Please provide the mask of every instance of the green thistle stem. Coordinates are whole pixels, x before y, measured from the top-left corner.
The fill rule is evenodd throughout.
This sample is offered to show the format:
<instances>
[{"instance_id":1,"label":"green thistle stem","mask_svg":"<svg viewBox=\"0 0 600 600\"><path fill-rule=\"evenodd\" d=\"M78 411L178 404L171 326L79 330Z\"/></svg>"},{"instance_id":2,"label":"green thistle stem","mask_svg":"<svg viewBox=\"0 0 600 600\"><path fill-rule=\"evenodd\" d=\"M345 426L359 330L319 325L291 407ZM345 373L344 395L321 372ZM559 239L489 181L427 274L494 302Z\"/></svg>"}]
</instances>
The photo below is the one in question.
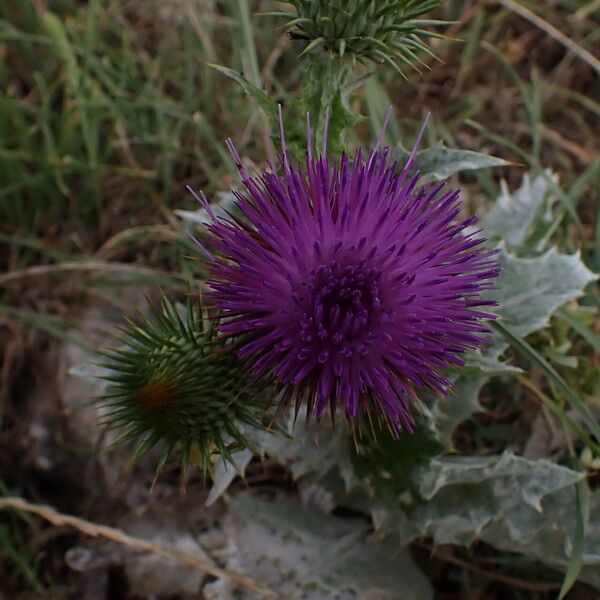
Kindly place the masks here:
<instances>
[{"instance_id":1,"label":"green thistle stem","mask_svg":"<svg viewBox=\"0 0 600 600\"><path fill-rule=\"evenodd\" d=\"M303 62L303 96L299 103L301 113L310 113L314 138L319 149L329 111L327 155L334 157L341 155L345 141L345 133L355 125L360 117L350 110L347 97L350 80L360 62L367 73L376 63L392 66L406 80L402 67L414 67L421 61L419 54L433 55L424 40L444 36L425 28L441 26L445 22L420 18L440 5L440 0L291 0L296 12L269 13L287 19L287 28L292 38L305 46L298 54ZM302 144L298 144L299 135L294 135L294 143L301 148Z\"/></svg>"},{"instance_id":2,"label":"green thistle stem","mask_svg":"<svg viewBox=\"0 0 600 600\"><path fill-rule=\"evenodd\" d=\"M303 73L304 88L303 93L303 112L310 113L314 139L319 149L322 138L328 120L327 143L328 156L339 156L344 148L345 132L356 123L357 117L352 113L347 105L347 100L344 95L344 89L347 85L352 72L350 66L343 61L331 59L327 55L317 54L306 57L306 67Z\"/></svg>"}]
</instances>

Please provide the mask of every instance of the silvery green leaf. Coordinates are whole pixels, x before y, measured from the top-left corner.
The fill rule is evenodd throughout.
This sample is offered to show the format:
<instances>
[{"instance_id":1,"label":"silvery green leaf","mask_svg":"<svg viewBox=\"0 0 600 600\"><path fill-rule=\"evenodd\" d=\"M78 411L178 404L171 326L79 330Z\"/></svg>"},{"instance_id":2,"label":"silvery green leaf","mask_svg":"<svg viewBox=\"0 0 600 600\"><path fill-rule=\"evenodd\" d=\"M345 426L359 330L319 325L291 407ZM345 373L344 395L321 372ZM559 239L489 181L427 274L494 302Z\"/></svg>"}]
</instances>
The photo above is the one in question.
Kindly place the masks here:
<instances>
[{"instance_id":1,"label":"silvery green leaf","mask_svg":"<svg viewBox=\"0 0 600 600\"><path fill-rule=\"evenodd\" d=\"M339 427L334 430L327 422L320 423L317 433L314 423L306 427L304 419L299 418L294 425L291 415L288 425L289 437L281 434L276 435L256 430L248 433L249 440L258 450L289 469L295 479L308 476L314 479L319 479L323 477L333 468L338 470L348 489L352 488L356 483L356 478L352 464L350 452L351 440L344 427Z\"/></svg>"},{"instance_id":2,"label":"silvery green leaf","mask_svg":"<svg viewBox=\"0 0 600 600\"><path fill-rule=\"evenodd\" d=\"M496 456L473 456L445 457L434 459L421 481L420 491L425 500L430 500L444 489L459 485L498 481L508 478L514 483L514 492L511 501L522 502L539 511L542 510L541 501L544 496L565 487L572 486L583 478L583 473L574 471L547 460L532 461L508 452ZM498 489L497 498L503 497L508 492L508 488Z\"/></svg>"},{"instance_id":3,"label":"silvery green leaf","mask_svg":"<svg viewBox=\"0 0 600 600\"><path fill-rule=\"evenodd\" d=\"M509 247L516 247L525 245L532 235L539 220L547 216L548 208L553 202L549 189L551 181L557 182L557 176L548 171L544 174L540 174L532 180L529 174L525 174L521 186L511 194L505 181L501 181L501 193L494 205L483 218L482 223L488 238L504 240Z\"/></svg>"},{"instance_id":4,"label":"silvery green leaf","mask_svg":"<svg viewBox=\"0 0 600 600\"><path fill-rule=\"evenodd\" d=\"M452 447L452 435L457 426L468 419L473 415L483 410L479 402L480 389L494 376L510 373L520 372L519 368L502 361L499 357L507 345L493 336L490 343L479 351L471 352L464 356L465 364L458 374L449 377L453 380L453 386L447 397L436 396L432 404L430 425L440 441L448 447Z\"/></svg>"},{"instance_id":5,"label":"silvery green leaf","mask_svg":"<svg viewBox=\"0 0 600 600\"><path fill-rule=\"evenodd\" d=\"M209 507L219 498L223 495L237 476L243 476L246 468L253 457L253 452L248 447L231 455L231 462L222 458L219 460L212 476L213 485L205 502L205 506Z\"/></svg>"},{"instance_id":6,"label":"silvery green leaf","mask_svg":"<svg viewBox=\"0 0 600 600\"><path fill-rule=\"evenodd\" d=\"M246 93L255 99L258 104L268 117L276 120L278 116L277 102L271 98L262 90L253 84L240 73L232 69L220 65L208 63L208 66L220 72L238 83Z\"/></svg>"},{"instance_id":7,"label":"silvery green leaf","mask_svg":"<svg viewBox=\"0 0 600 600\"><path fill-rule=\"evenodd\" d=\"M456 377L450 394L446 397L439 397L435 399L432 410L432 418L430 424L438 439L448 448L452 447L452 435L457 426L475 414L484 410L479 402L479 396L481 389L489 380L491 375L481 372L471 373Z\"/></svg>"},{"instance_id":8,"label":"silvery green leaf","mask_svg":"<svg viewBox=\"0 0 600 600\"><path fill-rule=\"evenodd\" d=\"M571 255L559 254L554 247L534 258L520 258L503 247L499 257L503 270L492 296L500 302L496 311L507 325L520 336L526 336L546 326L555 310L565 303L580 297L585 287L597 278L582 262L579 253ZM488 344L478 353L471 353L465 357L466 365L454 382L454 387L448 397L435 399L432 410L432 426L443 443L450 445L452 433L458 425L482 409L478 399L481 388L494 375L515 371L515 367L503 363L499 358L507 346L503 338L496 333L490 335Z\"/></svg>"},{"instance_id":9,"label":"silvery green leaf","mask_svg":"<svg viewBox=\"0 0 600 600\"><path fill-rule=\"evenodd\" d=\"M396 539L390 538L381 542L369 539L369 524L365 521L325 515L304 506L296 500L279 498L274 502L261 501L243 493L232 501L230 514L224 527L229 541L228 554L233 562L230 566L248 573L278 592L282 598L315 600L368 598L374 600L427 600L433 597L430 584L413 562L408 551L402 548ZM247 599L259 598L251 592L239 590L236 597Z\"/></svg>"},{"instance_id":10,"label":"silvery green leaf","mask_svg":"<svg viewBox=\"0 0 600 600\"><path fill-rule=\"evenodd\" d=\"M468 170L475 170L485 168L507 166L508 162L500 158L473 151L447 148L441 144L416 152L415 160L417 167L421 172L425 181L432 182L442 181L457 173ZM400 159L406 159L411 153L403 149L398 149Z\"/></svg>"},{"instance_id":11,"label":"silvery green leaf","mask_svg":"<svg viewBox=\"0 0 600 600\"><path fill-rule=\"evenodd\" d=\"M506 513L503 518L493 521L482 530L481 539L501 550L512 552L519 552L559 570L563 572L567 571L572 548L571 542L575 526L576 493L573 487L567 487L543 499L543 513L533 510L526 505L516 506ZM590 517L583 546L582 568L578 578L600 590L600 494L592 491L589 505Z\"/></svg>"},{"instance_id":12,"label":"silvery green leaf","mask_svg":"<svg viewBox=\"0 0 600 600\"><path fill-rule=\"evenodd\" d=\"M109 385L105 378L111 374L111 371L107 368L99 364L89 361L75 364L68 369L68 374L70 375L84 380L95 388L98 393L104 393L107 389Z\"/></svg>"},{"instance_id":13,"label":"silvery green leaf","mask_svg":"<svg viewBox=\"0 0 600 600\"><path fill-rule=\"evenodd\" d=\"M424 535L432 536L436 543L452 543L468 545L475 539L482 540L502 550L520 553L563 571L567 570L571 551L570 546L575 524L575 484L583 480L585 475L543 459L533 461L506 452L500 456L484 457L469 456L452 458L446 457L432 461L430 469L421 480L421 492L426 501L415 506L403 523L405 540ZM600 506L597 494L592 507L591 526L585 541L582 578L597 586L600 582L600 547L597 535L593 535L600 527Z\"/></svg>"},{"instance_id":14,"label":"silvery green leaf","mask_svg":"<svg viewBox=\"0 0 600 600\"><path fill-rule=\"evenodd\" d=\"M546 460L532 461L505 451L502 455L483 457L473 456L443 457L432 460L428 470L421 479L420 492L425 500L413 507L407 520L408 530L403 531L405 537L411 538L423 535L432 535L436 543L468 544L481 537L486 527L506 517L514 509L527 507L530 512L540 514L545 511L545 499L561 490L571 488L583 478L583 474ZM546 526L553 527L552 521L548 521Z\"/></svg>"},{"instance_id":15,"label":"silvery green leaf","mask_svg":"<svg viewBox=\"0 0 600 600\"><path fill-rule=\"evenodd\" d=\"M175 214L188 223L205 226L212 221L205 208L201 207L194 211L179 209L174 210ZM227 217L227 211L231 211L235 205L235 196L229 191L217 192L218 201L211 204L211 208L217 217Z\"/></svg>"},{"instance_id":16,"label":"silvery green leaf","mask_svg":"<svg viewBox=\"0 0 600 600\"><path fill-rule=\"evenodd\" d=\"M420 488L424 500L409 508L400 502L391 503L373 499L370 505L374 524L382 532L400 533L404 542L423 536L431 536L437 544L451 543L468 546L475 540L482 540L500 550L522 554L563 572L567 570L572 549L571 542L575 526L575 484L584 479L584 474L545 460L529 460L507 452L499 456L482 457L470 456L437 458L432 461L429 470L421 477ZM594 491L590 497L590 516L584 546L580 579L600 589L600 492Z\"/></svg>"},{"instance_id":17,"label":"silvery green leaf","mask_svg":"<svg viewBox=\"0 0 600 600\"><path fill-rule=\"evenodd\" d=\"M518 373L523 371L520 368L509 364L500 359L494 352L490 352L485 349L482 351L476 351L470 352L463 357L465 364L465 369L477 369L481 372L490 375L500 375L508 373Z\"/></svg>"},{"instance_id":18,"label":"silvery green leaf","mask_svg":"<svg viewBox=\"0 0 600 600\"><path fill-rule=\"evenodd\" d=\"M546 326L553 312L562 305L581 296L585 287L597 278L582 262L579 252L572 255L559 254L555 248L551 248L539 256L531 258L520 258L504 249L499 256L503 271L498 283L498 289L494 295L499 302L498 313L513 332L521 336L526 336Z\"/></svg>"}]
</instances>

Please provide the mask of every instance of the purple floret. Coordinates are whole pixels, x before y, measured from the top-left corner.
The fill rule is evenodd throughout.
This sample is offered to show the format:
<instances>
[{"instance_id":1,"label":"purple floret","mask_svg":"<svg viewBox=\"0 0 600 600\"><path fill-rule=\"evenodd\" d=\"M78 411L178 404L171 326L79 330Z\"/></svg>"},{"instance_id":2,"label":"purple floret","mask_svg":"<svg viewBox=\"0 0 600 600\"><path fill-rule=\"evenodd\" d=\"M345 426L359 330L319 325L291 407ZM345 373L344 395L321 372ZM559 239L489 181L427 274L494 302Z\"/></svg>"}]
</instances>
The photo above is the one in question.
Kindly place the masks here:
<instances>
[{"instance_id":1,"label":"purple floret","mask_svg":"<svg viewBox=\"0 0 600 600\"><path fill-rule=\"evenodd\" d=\"M244 217L225 219L213 217L209 227L217 257L210 262L213 277L211 294L222 311L221 333L238 338L238 357L248 361L255 376L275 378L279 398L307 406L308 414L320 419L329 405L332 416L340 405L352 426L361 413L386 420L394 433L412 429L408 403L420 387L444 394L451 384L441 372L446 366L463 364L459 354L481 345L486 328L481 321L495 317L481 309L496 302L480 297L500 271L493 252L483 248L484 239L471 229L477 217L459 220L459 190L444 190L444 184L419 185L419 174L410 175L414 153L400 169L389 149L374 149L366 157L359 149L352 158L345 154L338 162L323 156L313 156L311 141L305 164L296 166L284 149L279 173L272 167L264 173L250 177L230 141L229 146L239 168L245 191L235 193L238 208Z\"/></svg>"}]
</instances>

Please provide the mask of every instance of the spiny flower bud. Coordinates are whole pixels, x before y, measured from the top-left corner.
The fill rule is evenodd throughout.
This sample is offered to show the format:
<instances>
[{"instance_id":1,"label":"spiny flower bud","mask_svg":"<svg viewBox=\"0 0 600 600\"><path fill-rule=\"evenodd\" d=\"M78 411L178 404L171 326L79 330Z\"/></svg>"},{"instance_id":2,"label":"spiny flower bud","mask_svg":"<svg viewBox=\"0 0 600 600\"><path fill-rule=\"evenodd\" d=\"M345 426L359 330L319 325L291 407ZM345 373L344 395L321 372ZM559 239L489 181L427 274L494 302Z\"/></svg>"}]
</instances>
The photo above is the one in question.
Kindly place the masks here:
<instances>
[{"instance_id":1,"label":"spiny flower bud","mask_svg":"<svg viewBox=\"0 0 600 600\"><path fill-rule=\"evenodd\" d=\"M418 52L431 53L421 38L428 37L443 37L423 27L441 25L443 21L418 19L420 16L435 9L440 4L440 0L291 0L296 10L296 14L289 12L273 13L289 18L287 26L293 38L305 40L309 43L302 54L323 49L341 58L348 57L354 62L386 62L401 72L397 62L411 65L419 61Z\"/></svg>"},{"instance_id":2,"label":"spiny flower bud","mask_svg":"<svg viewBox=\"0 0 600 600\"><path fill-rule=\"evenodd\" d=\"M240 361L225 342L217 338L214 324L199 308L190 303L182 315L171 302L164 299L161 312L153 311L147 316L123 328L120 340L124 347L104 352L104 365L111 373L104 378L111 383L101 401L108 409L106 420L108 426L122 428L121 440L133 438L140 439L135 458L141 456L161 441L163 448L158 470L162 468L173 451L178 447L184 469L192 459L206 470L210 470L212 454L217 453L230 461L232 451L248 446L242 430L244 426L260 428L264 404L259 393L242 381Z\"/></svg>"}]
</instances>

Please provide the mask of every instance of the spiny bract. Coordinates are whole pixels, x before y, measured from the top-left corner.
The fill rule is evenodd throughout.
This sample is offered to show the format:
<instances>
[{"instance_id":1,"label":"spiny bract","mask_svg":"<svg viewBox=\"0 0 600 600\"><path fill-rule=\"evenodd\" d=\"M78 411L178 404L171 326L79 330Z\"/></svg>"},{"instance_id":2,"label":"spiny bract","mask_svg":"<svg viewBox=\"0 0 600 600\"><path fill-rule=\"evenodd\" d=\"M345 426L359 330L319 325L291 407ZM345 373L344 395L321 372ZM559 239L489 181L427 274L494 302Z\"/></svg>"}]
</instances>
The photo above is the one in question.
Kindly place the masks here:
<instances>
[{"instance_id":1,"label":"spiny bract","mask_svg":"<svg viewBox=\"0 0 600 600\"><path fill-rule=\"evenodd\" d=\"M410 430L409 401L419 387L445 393L450 384L441 371L446 366L464 364L458 355L481 344L485 326L480 322L494 316L477 308L496 304L480 295L500 271L493 252L481 248L484 240L468 229L476 220L476 216L457 221L460 211L459 190L444 191L444 184L419 186L419 174L409 174L415 151L401 170L389 149L373 149L366 157L359 149L352 159L345 153L339 161L331 161L325 156L314 156L310 143L305 165L295 165L284 149L280 174L273 168L251 177L229 140L230 149L239 168L246 193L235 192L240 216L231 219L215 218L205 199L201 199L213 219L209 227L216 255L210 265L213 275L211 296L224 313L220 331L237 339L239 357L248 360L255 375L276 378L278 395L284 402L306 403L309 413L320 419L329 405L333 416L340 405L352 426L360 414L382 418L396 434L402 429Z\"/></svg>"},{"instance_id":2,"label":"spiny bract","mask_svg":"<svg viewBox=\"0 0 600 600\"><path fill-rule=\"evenodd\" d=\"M186 311L179 311L165 298L161 312L154 311L137 323L131 322L123 331L121 348L108 351L104 354L104 366L110 371L106 378L111 384L101 400L107 409L106 421L109 426L123 428L121 439L141 439L136 456L141 456L160 441L164 444L159 470L176 447L180 449L182 466L186 466L191 459L200 460L203 468L210 470L212 454L219 454L229 461L232 449L248 446L241 427L247 426L260 428L264 405L257 391L246 387L241 378L240 363L226 343L217 339L214 325L199 308L190 303Z\"/></svg>"}]
</instances>

